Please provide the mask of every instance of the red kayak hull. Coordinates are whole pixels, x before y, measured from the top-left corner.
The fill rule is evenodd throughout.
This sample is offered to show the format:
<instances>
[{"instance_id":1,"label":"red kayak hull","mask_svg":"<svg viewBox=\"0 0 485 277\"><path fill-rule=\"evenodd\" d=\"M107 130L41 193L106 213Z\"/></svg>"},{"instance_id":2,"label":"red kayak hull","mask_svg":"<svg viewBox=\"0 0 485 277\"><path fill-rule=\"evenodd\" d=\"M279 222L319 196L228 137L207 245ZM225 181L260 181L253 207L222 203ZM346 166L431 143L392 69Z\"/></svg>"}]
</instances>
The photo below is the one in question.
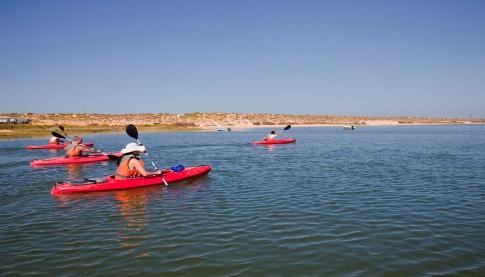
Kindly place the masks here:
<instances>
[{"instance_id":1,"label":"red kayak hull","mask_svg":"<svg viewBox=\"0 0 485 277\"><path fill-rule=\"evenodd\" d=\"M32 145L26 146L26 149L30 150L37 149L63 149L69 144L65 143L61 143L63 144L56 144L38 145ZM93 143L83 143L83 145L90 147L91 147L95 144Z\"/></svg>"},{"instance_id":2,"label":"red kayak hull","mask_svg":"<svg viewBox=\"0 0 485 277\"><path fill-rule=\"evenodd\" d=\"M87 163L94 162L107 161L111 159L106 155L90 155L92 156L73 157L69 158L63 157L56 157L47 159L33 160L31 163L32 166L56 165L68 164L72 164ZM123 155L120 153L112 153L109 155L115 155L120 157Z\"/></svg>"},{"instance_id":3,"label":"red kayak hull","mask_svg":"<svg viewBox=\"0 0 485 277\"><path fill-rule=\"evenodd\" d=\"M89 183L78 185L66 183L59 183L53 186L51 190L52 195L99 192L104 191L121 190L151 186L163 184L162 177L158 176L149 177L131 178L119 180L114 179L114 175L107 177L101 182L93 184ZM211 165L202 165L187 167L182 171L178 172L171 171L163 174L163 177L167 183L171 183L185 180L205 175L209 173L211 169Z\"/></svg>"},{"instance_id":4,"label":"red kayak hull","mask_svg":"<svg viewBox=\"0 0 485 277\"><path fill-rule=\"evenodd\" d=\"M252 144L259 145L265 145L282 144L295 143L296 141L297 140L293 138L291 139L279 139L269 140L253 141Z\"/></svg>"}]
</instances>

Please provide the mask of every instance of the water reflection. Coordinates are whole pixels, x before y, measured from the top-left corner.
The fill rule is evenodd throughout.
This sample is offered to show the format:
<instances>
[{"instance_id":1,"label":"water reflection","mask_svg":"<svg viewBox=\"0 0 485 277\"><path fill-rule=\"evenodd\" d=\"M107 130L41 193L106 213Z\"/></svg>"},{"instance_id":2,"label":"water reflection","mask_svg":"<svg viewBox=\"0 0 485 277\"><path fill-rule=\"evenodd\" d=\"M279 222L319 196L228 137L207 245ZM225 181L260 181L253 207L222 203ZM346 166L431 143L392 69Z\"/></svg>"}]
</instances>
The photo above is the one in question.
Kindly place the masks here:
<instances>
[{"instance_id":1,"label":"water reflection","mask_svg":"<svg viewBox=\"0 0 485 277\"><path fill-rule=\"evenodd\" d=\"M281 148L290 147L294 146L294 143L290 144L269 144L253 145L255 147L265 149L269 151L267 152L272 152L276 150L278 149L276 148Z\"/></svg>"},{"instance_id":2,"label":"water reflection","mask_svg":"<svg viewBox=\"0 0 485 277\"><path fill-rule=\"evenodd\" d=\"M78 164L67 164L66 166L67 172L67 176L68 180L73 181L80 181L84 179L83 170L83 166Z\"/></svg>"},{"instance_id":3,"label":"water reflection","mask_svg":"<svg viewBox=\"0 0 485 277\"><path fill-rule=\"evenodd\" d=\"M200 191L206 188L207 186L207 182L203 180L208 180L209 176L208 175L204 175L196 178L183 181L172 184L171 185L170 183L168 187L165 187L167 192L173 193L179 196L190 191L190 192L194 192Z\"/></svg>"},{"instance_id":4,"label":"water reflection","mask_svg":"<svg viewBox=\"0 0 485 277\"><path fill-rule=\"evenodd\" d=\"M278 147L278 145L264 145L265 148L270 152L274 151L275 147Z\"/></svg>"},{"instance_id":5,"label":"water reflection","mask_svg":"<svg viewBox=\"0 0 485 277\"><path fill-rule=\"evenodd\" d=\"M149 236L147 229L148 222L147 215L147 210L151 197L156 197L158 202L162 197L162 189L158 186L144 188L127 190L113 192L116 200L117 200L117 208L125 223L124 227L120 230L119 235L120 244L121 248L130 252L138 250L144 249L143 245ZM145 256L149 254L148 252L144 252L140 253L137 253L137 256Z\"/></svg>"}]
</instances>

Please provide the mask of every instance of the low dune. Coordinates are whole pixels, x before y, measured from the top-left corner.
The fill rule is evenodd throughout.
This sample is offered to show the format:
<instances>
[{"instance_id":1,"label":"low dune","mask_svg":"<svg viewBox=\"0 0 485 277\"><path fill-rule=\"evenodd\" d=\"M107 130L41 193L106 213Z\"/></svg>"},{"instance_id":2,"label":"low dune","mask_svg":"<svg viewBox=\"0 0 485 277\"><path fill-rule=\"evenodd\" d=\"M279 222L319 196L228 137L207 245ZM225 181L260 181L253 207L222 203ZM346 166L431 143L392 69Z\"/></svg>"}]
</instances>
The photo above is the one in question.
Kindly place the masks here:
<instances>
[{"instance_id":1,"label":"low dune","mask_svg":"<svg viewBox=\"0 0 485 277\"><path fill-rule=\"evenodd\" d=\"M224 113L198 113L174 114L165 113L151 114L73 114L55 113L42 114L30 113L1 113L0 118L14 118L31 119L31 124L0 124L0 137L6 138L13 137L20 137L45 136L49 134L49 130L59 125L69 126L71 130L76 130L80 132L119 132L123 131L124 126L131 123L140 126L142 130L153 131L173 131L212 130L223 127L229 127L233 129L278 126L290 124L297 126L386 126L411 125L458 124L485 124L485 119L473 118L447 118L413 117L406 116L400 117L369 117L324 115L263 114Z\"/></svg>"}]
</instances>

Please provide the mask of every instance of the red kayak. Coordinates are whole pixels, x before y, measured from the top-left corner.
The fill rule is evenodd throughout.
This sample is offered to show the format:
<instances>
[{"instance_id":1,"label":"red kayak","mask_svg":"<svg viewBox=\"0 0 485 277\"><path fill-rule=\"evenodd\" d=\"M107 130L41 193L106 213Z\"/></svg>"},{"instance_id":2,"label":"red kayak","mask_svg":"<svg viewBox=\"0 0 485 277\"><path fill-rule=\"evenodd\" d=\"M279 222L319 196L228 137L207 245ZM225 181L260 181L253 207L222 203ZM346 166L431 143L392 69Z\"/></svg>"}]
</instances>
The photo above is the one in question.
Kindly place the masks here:
<instances>
[{"instance_id":1,"label":"red kayak","mask_svg":"<svg viewBox=\"0 0 485 277\"><path fill-rule=\"evenodd\" d=\"M130 178L118 180L112 175L99 182L93 181L89 183L80 184L80 185L65 183L59 183L53 186L51 190L52 195L83 193L106 191L127 189L144 187L163 184L163 181L161 176ZM196 166L187 167L179 173L171 170L167 173L163 173L163 177L167 183L171 183L180 181L205 175L209 173L211 169L211 165L202 165Z\"/></svg>"},{"instance_id":2,"label":"red kayak","mask_svg":"<svg viewBox=\"0 0 485 277\"><path fill-rule=\"evenodd\" d=\"M60 143L62 144L56 144L38 145L32 145L26 146L26 149L30 150L37 149L63 149L69 144L65 143ZM93 143L83 143L83 145L90 147L91 147L95 144Z\"/></svg>"},{"instance_id":3,"label":"red kayak","mask_svg":"<svg viewBox=\"0 0 485 277\"><path fill-rule=\"evenodd\" d=\"M84 163L104 161L110 160L110 157L107 155L100 154L102 155L92 155L77 157L72 157L68 158L64 157L56 157L47 159L33 160L31 163L32 166L56 165L67 164L71 164ZM112 155L117 157L121 157L123 155L120 153L112 153L108 155Z\"/></svg>"},{"instance_id":4,"label":"red kayak","mask_svg":"<svg viewBox=\"0 0 485 277\"><path fill-rule=\"evenodd\" d=\"M296 139L292 138L290 139L277 139L269 140L253 141L252 144L259 145L267 145L278 144L282 144L295 143L296 141Z\"/></svg>"}]
</instances>

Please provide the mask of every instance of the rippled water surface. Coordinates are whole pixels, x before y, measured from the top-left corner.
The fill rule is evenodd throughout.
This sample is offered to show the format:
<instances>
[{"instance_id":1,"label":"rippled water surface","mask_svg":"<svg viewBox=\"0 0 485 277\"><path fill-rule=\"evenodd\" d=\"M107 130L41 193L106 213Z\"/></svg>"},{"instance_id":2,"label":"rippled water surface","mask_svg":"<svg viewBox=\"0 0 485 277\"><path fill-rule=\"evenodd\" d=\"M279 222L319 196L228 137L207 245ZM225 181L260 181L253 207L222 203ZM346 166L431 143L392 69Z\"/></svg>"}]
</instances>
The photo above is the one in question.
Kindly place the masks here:
<instances>
[{"instance_id":1,"label":"rippled water surface","mask_svg":"<svg viewBox=\"0 0 485 277\"><path fill-rule=\"evenodd\" d=\"M160 186L131 190L80 195L67 197L53 197L48 193L55 182L63 180L81 180L86 177L99 177L113 173L116 165L109 162L70 166L55 166L32 169L28 162L32 159L53 156L62 152L43 150L23 150L27 144L43 144L45 140L22 140L0 141L0 276L14 276L31 274L64 276L147 275L280 275L388 275L396 276L450 274L485 275L485 126L433 126L429 127L373 127L348 131L338 128L292 128L285 135L299 139L296 144L273 146L253 146L248 143L263 136L266 130L251 130L240 132L164 133L141 134L142 141L147 145L151 155L161 166L211 164L214 168L208 176L166 187ZM117 151L131 139L125 134L87 136L105 151Z\"/></svg>"}]
</instances>

